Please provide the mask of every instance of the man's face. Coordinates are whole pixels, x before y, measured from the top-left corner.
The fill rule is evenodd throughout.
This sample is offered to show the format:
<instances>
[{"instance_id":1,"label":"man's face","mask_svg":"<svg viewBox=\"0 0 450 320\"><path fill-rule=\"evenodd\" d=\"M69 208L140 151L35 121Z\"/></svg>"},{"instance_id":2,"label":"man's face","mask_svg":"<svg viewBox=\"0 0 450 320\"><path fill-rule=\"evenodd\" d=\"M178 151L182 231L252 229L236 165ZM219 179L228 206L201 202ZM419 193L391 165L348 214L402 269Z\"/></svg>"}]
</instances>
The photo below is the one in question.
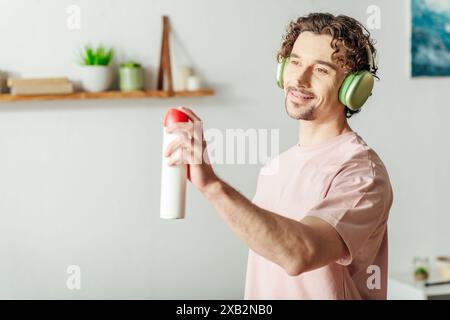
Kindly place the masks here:
<instances>
[{"instance_id":1,"label":"man's face","mask_svg":"<svg viewBox=\"0 0 450 320\"><path fill-rule=\"evenodd\" d=\"M286 97L285 102L286 111L290 117L300 120L318 120L318 121L337 116L339 112L343 114L343 106L338 99L338 93L340 85L345 77L346 73L343 67L338 65L333 61L332 56L334 49L331 48L332 37L329 35L319 35L309 32L304 32L299 35L294 44L291 54L289 62L286 66L284 74L284 87Z\"/></svg>"}]
</instances>

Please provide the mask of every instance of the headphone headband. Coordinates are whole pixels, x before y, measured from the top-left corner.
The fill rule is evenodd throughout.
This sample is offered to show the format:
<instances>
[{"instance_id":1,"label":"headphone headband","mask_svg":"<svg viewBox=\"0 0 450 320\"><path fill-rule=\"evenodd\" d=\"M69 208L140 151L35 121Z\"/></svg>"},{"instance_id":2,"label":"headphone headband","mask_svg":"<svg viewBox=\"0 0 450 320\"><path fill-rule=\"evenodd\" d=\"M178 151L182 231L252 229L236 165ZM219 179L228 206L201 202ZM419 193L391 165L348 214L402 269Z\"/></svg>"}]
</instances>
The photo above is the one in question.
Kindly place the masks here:
<instances>
[{"instance_id":1,"label":"headphone headband","mask_svg":"<svg viewBox=\"0 0 450 320\"><path fill-rule=\"evenodd\" d=\"M366 50L369 66L370 70L368 71L372 72L375 69L374 64L374 58L371 50L369 44L366 45Z\"/></svg>"}]
</instances>

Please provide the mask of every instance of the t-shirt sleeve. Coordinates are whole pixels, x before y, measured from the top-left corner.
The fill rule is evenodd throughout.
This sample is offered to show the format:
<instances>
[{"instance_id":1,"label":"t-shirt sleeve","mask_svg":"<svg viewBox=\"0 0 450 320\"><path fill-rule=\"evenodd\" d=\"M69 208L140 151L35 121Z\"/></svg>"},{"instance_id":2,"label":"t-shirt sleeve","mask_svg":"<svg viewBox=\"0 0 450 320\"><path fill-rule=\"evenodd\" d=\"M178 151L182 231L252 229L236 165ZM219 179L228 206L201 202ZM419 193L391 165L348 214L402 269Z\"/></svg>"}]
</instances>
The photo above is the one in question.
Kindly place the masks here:
<instances>
[{"instance_id":1,"label":"t-shirt sleeve","mask_svg":"<svg viewBox=\"0 0 450 320\"><path fill-rule=\"evenodd\" d=\"M371 236L377 229L381 225L386 222L390 204L390 192L391 192L389 180L383 174L376 174L372 166L365 163L364 164L352 163L342 168L332 181L324 198L306 213L307 216L314 216L326 221L335 228L345 243L347 248L347 252L345 256L341 258L336 262L342 265L349 265Z\"/></svg>"}]
</instances>

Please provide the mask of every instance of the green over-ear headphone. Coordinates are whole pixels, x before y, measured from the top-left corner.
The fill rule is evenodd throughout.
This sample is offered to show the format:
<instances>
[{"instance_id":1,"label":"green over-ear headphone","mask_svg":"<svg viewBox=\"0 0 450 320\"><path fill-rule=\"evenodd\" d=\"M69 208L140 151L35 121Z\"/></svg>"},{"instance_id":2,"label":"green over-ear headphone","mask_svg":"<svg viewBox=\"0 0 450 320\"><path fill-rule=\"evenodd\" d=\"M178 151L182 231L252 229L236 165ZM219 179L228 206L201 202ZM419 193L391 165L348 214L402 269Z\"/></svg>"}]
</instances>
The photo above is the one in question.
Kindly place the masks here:
<instances>
[{"instance_id":1,"label":"green over-ear headphone","mask_svg":"<svg viewBox=\"0 0 450 320\"><path fill-rule=\"evenodd\" d=\"M361 108L371 94L374 84L374 78L370 72L366 70L360 70L362 71L353 72L347 75L340 86L338 96L340 102L351 110L355 111ZM286 66L289 62L289 56L278 63L276 78L277 84L282 90L284 87L284 79L283 75ZM373 57L369 47L366 46L370 68L373 69Z\"/></svg>"}]
</instances>

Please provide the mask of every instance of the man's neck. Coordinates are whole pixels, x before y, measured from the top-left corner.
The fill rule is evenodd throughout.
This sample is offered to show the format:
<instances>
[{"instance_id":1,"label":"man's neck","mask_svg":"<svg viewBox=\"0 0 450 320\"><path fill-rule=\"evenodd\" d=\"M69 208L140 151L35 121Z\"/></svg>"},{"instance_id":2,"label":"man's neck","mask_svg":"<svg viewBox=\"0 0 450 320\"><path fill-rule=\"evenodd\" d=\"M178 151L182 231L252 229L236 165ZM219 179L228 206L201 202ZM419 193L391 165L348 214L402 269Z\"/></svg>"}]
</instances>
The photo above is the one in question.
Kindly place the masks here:
<instances>
[{"instance_id":1,"label":"man's neck","mask_svg":"<svg viewBox=\"0 0 450 320\"><path fill-rule=\"evenodd\" d=\"M299 146L311 146L319 144L344 133L352 131L352 130L349 126L346 118L337 120L336 118L331 121L319 123L315 121L300 120Z\"/></svg>"}]
</instances>

